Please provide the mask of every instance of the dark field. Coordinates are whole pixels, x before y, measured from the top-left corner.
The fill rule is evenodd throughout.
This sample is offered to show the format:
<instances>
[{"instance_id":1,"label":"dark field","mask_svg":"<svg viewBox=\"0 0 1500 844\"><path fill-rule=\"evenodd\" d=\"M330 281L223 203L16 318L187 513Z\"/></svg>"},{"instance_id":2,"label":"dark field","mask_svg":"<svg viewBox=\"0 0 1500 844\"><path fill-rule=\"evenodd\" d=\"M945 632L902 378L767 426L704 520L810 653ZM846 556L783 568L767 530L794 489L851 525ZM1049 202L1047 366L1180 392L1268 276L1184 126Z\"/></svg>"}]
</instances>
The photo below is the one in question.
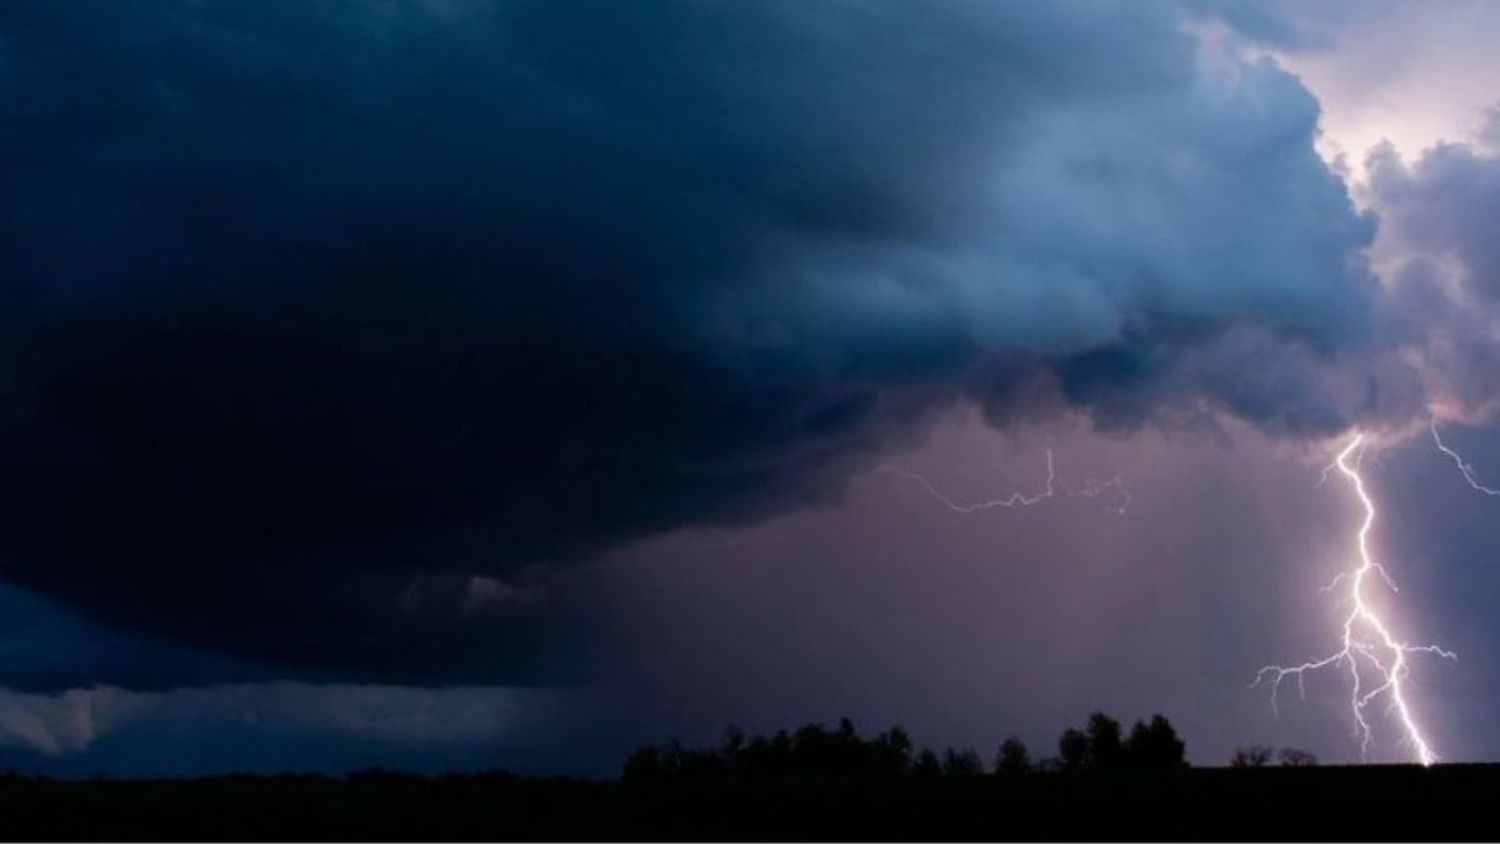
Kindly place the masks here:
<instances>
[{"instance_id":1,"label":"dark field","mask_svg":"<svg viewBox=\"0 0 1500 844\"><path fill-rule=\"evenodd\" d=\"M0 781L0 827L10 839L302 839L329 840L609 839L926 840L975 839L1496 839L1500 833L1494 817L1500 796L1500 766L1442 766L1429 770L1402 766L1050 773L1008 777L990 775L883 783L682 784L525 780L502 775L427 779L382 773L333 778L303 776L157 781L58 782L11 777Z\"/></svg>"}]
</instances>

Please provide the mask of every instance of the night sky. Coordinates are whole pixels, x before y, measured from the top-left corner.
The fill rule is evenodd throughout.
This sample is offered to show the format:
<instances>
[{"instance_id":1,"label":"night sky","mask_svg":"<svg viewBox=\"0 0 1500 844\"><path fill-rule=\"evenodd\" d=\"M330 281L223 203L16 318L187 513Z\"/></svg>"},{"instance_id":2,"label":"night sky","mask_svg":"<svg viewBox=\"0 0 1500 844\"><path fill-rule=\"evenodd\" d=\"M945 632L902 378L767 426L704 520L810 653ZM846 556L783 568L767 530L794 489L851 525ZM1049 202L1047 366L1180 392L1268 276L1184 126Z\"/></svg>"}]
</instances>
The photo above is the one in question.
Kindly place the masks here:
<instances>
[{"instance_id":1,"label":"night sky","mask_svg":"<svg viewBox=\"0 0 1500 844\"><path fill-rule=\"evenodd\" d=\"M1194 763L1222 764L1238 744L1300 745L1328 761L1358 761L1344 673L1309 675L1304 700L1284 686L1277 715L1256 671L1336 650L1340 596L1318 590L1349 564L1361 511L1348 486L1323 470L1356 430L1372 442L1360 465L1380 510L1373 543L1400 592L1369 592L1405 641L1449 647L1459 660L1416 660L1407 692L1435 751L1446 761L1500 760L1500 498L1476 491L1431 439L1434 421L1483 482L1500 486L1500 5L1478 0L1395 2L735 0L8 0L0 5L0 768L76 776L388 768L606 774L638 743L712 741L728 722L758 731L848 715L865 730L904 723L919 743L992 748L1012 732L1048 755L1058 732L1098 708L1129 720L1162 711L1180 728ZM957 512L915 478L961 504L1045 491L1050 449L1057 493L1030 506ZM1376 703L1371 761L1410 760L1412 749Z\"/></svg>"}]
</instances>

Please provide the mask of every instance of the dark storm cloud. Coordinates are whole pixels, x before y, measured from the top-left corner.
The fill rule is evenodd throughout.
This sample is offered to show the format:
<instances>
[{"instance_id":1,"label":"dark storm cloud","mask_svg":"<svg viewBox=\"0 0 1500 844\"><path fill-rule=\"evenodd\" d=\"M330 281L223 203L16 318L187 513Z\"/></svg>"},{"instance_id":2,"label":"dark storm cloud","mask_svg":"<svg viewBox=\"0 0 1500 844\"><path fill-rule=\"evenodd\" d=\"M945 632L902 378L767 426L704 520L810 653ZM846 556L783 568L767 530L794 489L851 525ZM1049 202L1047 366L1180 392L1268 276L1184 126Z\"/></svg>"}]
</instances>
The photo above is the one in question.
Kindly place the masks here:
<instances>
[{"instance_id":1,"label":"dark storm cloud","mask_svg":"<svg viewBox=\"0 0 1500 844\"><path fill-rule=\"evenodd\" d=\"M183 683L210 683L270 679L265 669L162 642L144 641L92 623L35 594L0 585L0 680L6 691L53 692L102 683L141 688Z\"/></svg>"},{"instance_id":2,"label":"dark storm cloud","mask_svg":"<svg viewBox=\"0 0 1500 844\"><path fill-rule=\"evenodd\" d=\"M263 664L366 678L556 677L580 625L536 576L537 564L586 559L608 546L686 524L743 523L835 496L849 468L871 450L912 437L929 410L971 393L999 424L1039 400L1067 402L1116 427L1231 412L1275 433L1330 432L1373 408L1364 390L1329 389L1319 368L1368 345L1369 276L1356 256L1373 231L1311 148L1318 105L1294 78L1271 65L1200 53L1174 5L1037 3L186 2L20 2L0 8L0 343L0 562L5 576L111 624Z\"/></svg>"}]
</instances>

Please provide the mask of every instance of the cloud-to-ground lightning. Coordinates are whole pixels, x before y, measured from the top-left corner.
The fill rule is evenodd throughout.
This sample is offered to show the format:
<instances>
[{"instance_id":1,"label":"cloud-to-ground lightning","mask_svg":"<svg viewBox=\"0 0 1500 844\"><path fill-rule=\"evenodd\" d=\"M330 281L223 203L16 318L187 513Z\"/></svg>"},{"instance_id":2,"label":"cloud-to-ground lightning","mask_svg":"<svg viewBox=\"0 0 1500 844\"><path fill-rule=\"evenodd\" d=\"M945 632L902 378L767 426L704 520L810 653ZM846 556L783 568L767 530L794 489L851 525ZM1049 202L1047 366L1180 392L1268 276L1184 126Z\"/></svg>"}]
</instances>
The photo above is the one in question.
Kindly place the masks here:
<instances>
[{"instance_id":1,"label":"cloud-to-ground lightning","mask_svg":"<svg viewBox=\"0 0 1500 844\"><path fill-rule=\"evenodd\" d=\"M1456 661L1456 654L1434 645L1410 645L1398 638L1378 611L1367 600L1365 590L1370 574L1376 573L1394 590L1395 586L1375 559L1370 547L1370 534L1377 518L1376 506L1367 489L1357 461L1366 438L1357 432L1335 459L1333 467L1346 478L1361 503L1364 514L1356 535L1357 565L1335 577L1326 590L1345 583L1350 610L1342 626L1342 647L1332 655L1293 666L1266 666L1260 670L1253 685L1270 683L1273 709L1282 680L1293 676L1304 694L1303 678L1307 673L1328 667L1342 666L1348 669L1352 686L1350 702L1355 732L1360 742L1361 758L1367 760L1373 733L1365 711L1370 702L1385 697L1405 739L1425 767L1437 760L1407 698L1406 680L1409 673L1409 658L1416 654L1434 654ZM1374 671L1376 682L1368 690L1361 668L1361 661Z\"/></svg>"},{"instance_id":2,"label":"cloud-to-ground lightning","mask_svg":"<svg viewBox=\"0 0 1500 844\"><path fill-rule=\"evenodd\" d=\"M1014 492L1005 497L966 503L957 501L942 491L926 476L901 469L889 464L882 465L880 469L917 484L950 509L958 513L969 514L985 510L1032 506L1058 496L1096 498L1111 492L1116 496L1114 509L1117 514L1124 515L1132 498L1120 473L1109 479L1088 479L1078 488L1069 487L1057 477L1053 450L1049 447L1046 451L1046 482L1040 490L1032 493Z\"/></svg>"},{"instance_id":3,"label":"cloud-to-ground lightning","mask_svg":"<svg viewBox=\"0 0 1500 844\"><path fill-rule=\"evenodd\" d=\"M1434 419L1430 424L1430 430L1436 447L1444 454L1448 456L1454 461L1463 477L1470 487L1479 492L1492 496L1500 496L1500 491L1489 487L1479 482L1476 478L1476 474L1471 464L1455 451L1446 445L1439 434L1436 421Z\"/></svg>"}]
</instances>

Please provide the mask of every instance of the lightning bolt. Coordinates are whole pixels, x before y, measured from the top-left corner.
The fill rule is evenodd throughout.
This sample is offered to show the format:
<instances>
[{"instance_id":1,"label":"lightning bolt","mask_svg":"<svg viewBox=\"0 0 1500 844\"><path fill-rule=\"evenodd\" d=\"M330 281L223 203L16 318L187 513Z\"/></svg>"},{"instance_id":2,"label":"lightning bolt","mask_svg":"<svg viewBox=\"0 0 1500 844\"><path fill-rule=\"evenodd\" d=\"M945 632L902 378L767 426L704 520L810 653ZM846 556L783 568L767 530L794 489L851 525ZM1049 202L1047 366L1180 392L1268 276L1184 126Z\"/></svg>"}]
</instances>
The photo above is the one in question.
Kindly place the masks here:
<instances>
[{"instance_id":1,"label":"lightning bolt","mask_svg":"<svg viewBox=\"0 0 1500 844\"><path fill-rule=\"evenodd\" d=\"M1117 515L1124 515L1132 498L1120 473L1109 479L1087 479L1079 488L1071 488L1057 478L1053 449L1047 448L1046 453L1046 482L1040 490L1032 493L1014 492L1007 497L966 503L959 502L943 492L926 476L901 469L891 464L883 464L879 469L915 483L948 508L958 513L969 514L985 510L1029 507L1058 496L1096 498L1112 491L1116 497L1113 508Z\"/></svg>"},{"instance_id":2,"label":"lightning bolt","mask_svg":"<svg viewBox=\"0 0 1500 844\"><path fill-rule=\"evenodd\" d=\"M1366 600L1365 587L1371 573L1377 574L1395 592L1395 585L1371 553L1369 537L1378 514L1359 471L1358 459L1351 465L1350 458L1362 453L1364 435L1357 432L1339 453L1332 466L1348 481L1363 507L1364 515L1357 533L1358 565L1336 577L1323 591L1329 591L1344 583L1348 589L1346 598L1351 608L1343 623L1341 648L1329 656L1288 667L1272 665L1261 669L1251 687L1267 683L1271 686L1273 711L1282 680L1293 676L1305 697L1304 675L1323 668L1342 666L1348 670L1351 683L1350 703L1355 732L1360 741L1361 759L1366 761L1373 733L1365 712L1371 701L1384 697L1421 765L1429 766L1437 760L1407 700L1405 682L1410 669L1408 659L1417 654L1433 654L1455 661L1456 655L1435 645L1409 645L1396 637L1384 619ZM1375 674L1374 685L1367 690L1362 662Z\"/></svg>"},{"instance_id":3,"label":"lightning bolt","mask_svg":"<svg viewBox=\"0 0 1500 844\"><path fill-rule=\"evenodd\" d=\"M1484 485L1477 481L1473 467L1456 452L1447 446L1442 440L1438 430L1436 420L1431 420L1430 429L1436 447L1444 454L1450 457L1454 462L1467 483L1476 491L1492 496L1500 496L1500 491Z\"/></svg>"}]
</instances>

